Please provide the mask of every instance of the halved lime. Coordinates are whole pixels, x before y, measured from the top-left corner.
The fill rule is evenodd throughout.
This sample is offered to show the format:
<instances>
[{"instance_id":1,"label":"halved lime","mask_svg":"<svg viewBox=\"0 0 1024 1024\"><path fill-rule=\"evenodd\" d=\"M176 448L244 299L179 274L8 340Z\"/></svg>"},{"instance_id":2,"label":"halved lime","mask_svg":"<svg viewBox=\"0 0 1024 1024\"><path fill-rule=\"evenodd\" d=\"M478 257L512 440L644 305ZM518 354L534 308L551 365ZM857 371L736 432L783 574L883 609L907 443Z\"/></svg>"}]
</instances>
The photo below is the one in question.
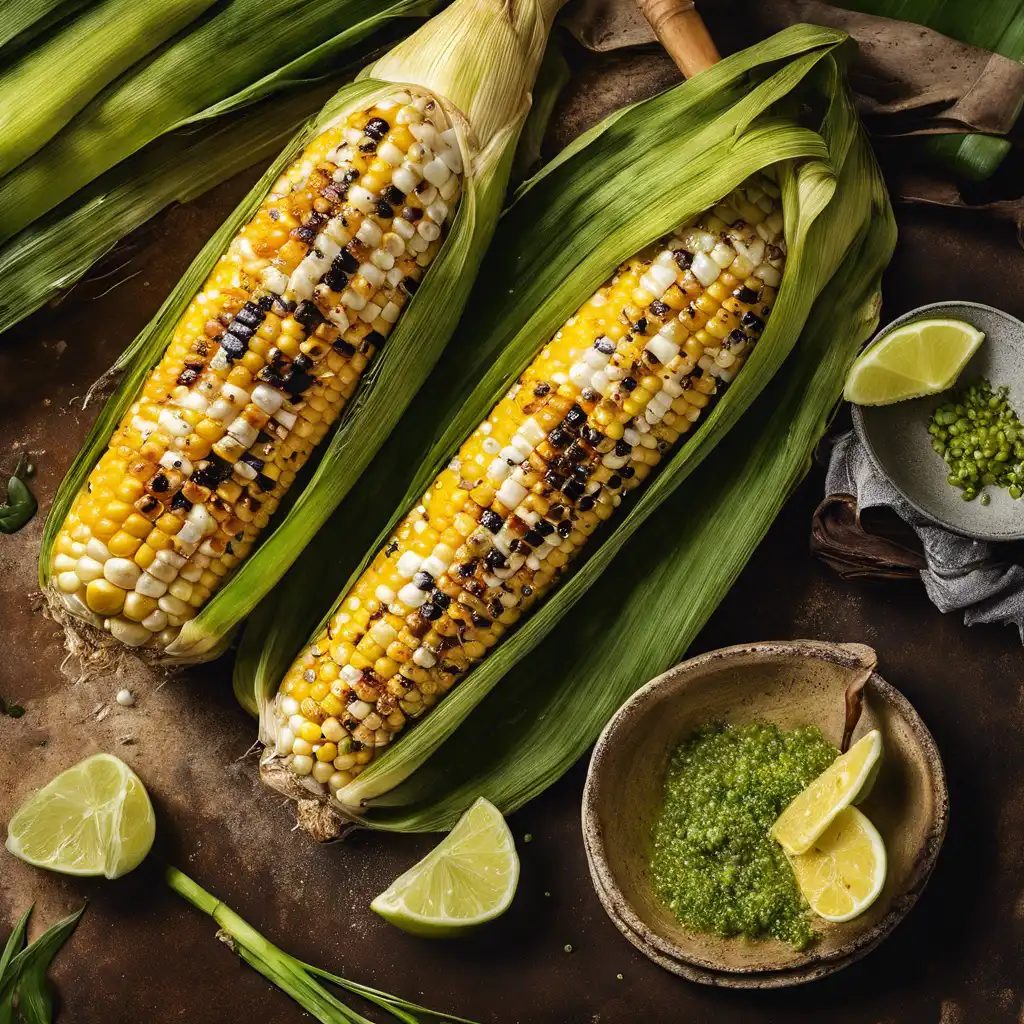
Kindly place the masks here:
<instances>
[{"instance_id":1,"label":"halved lime","mask_svg":"<svg viewBox=\"0 0 1024 1024\"><path fill-rule=\"evenodd\" d=\"M151 850L155 836L155 815L147 792L136 774L118 758L99 752L68 769L30 797L9 822L6 848L15 856L32 865L71 875L119 877L136 868Z\"/></svg>"},{"instance_id":2,"label":"halved lime","mask_svg":"<svg viewBox=\"0 0 1024 1024\"><path fill-rule=\"evenodd\" d=\"M884 885L887 867L886 851L881 837L869 819L852 805L841 811L806 853L789 858L798 884L813 911L828 921L844 922L860 915L876 900Z\"/></svg>"},{"instance_id":3,"label":"halved lime","mask_svg":"<svg viewBox=\"0 0 1024 1024\"><path fill-rule=\"evenodd\" d=\"M519 875L519 862L512 835L500 812L487 799L479 798L467 811L444 840L424 858L397 879L371 903L371 909L404 931L427 937L452 936L497 917L508 908L515 893Z\"/></svg>"},{"instance_id":4,"label":"halved lime","mask_svg":"<svg viewBox=\"0 0 1024 1024\"><path fill-rule=\"evenodd\" d=\"M873 771L882 754L883 743L879 730L871 730L795 797L772 826L770 834L790 855L805 853L843 809L849 806L874 777Z\"/></svg>"},{"instance_id":5,"label":"halved lime","mask_svg":"<svg viewBox=\"0 0 1024 1024\"><path fill-rule=\"evenodd\" d=\"M909 322L896 329L862 353L850 369L845 385L844 396L850 402L861 405L884 405L941 392L953 385L966 364L986 336L969 324L959 320L938 318Z\"/></svg>"}]
</instances>

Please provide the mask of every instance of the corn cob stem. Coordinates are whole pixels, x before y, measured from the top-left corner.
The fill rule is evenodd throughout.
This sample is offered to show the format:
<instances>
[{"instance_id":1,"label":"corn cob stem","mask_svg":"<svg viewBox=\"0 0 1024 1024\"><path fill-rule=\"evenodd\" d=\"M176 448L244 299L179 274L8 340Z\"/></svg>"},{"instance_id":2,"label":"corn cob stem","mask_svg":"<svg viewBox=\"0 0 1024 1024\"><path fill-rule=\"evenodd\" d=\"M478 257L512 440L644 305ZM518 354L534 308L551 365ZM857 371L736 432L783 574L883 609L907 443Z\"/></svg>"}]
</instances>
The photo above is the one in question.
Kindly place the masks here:
<instances>
[{"instance_id":1,"label":"corn cob stem","mask_svg":"<svg viewBox=\"0 0 1024 1024\"><path fill-rule=\"evenodd\" d=\"M324 130L280 179L250 222L239 233L183 316L167 350L123 420L70 511L54 545L53 569L59 594L68 609L127 645L164 649L248 554L297 474L344 408L371 359L387 338L440 247L461 191L463 170L459 143L439 102L427 92L408 93L397 87L370 108L353 112Z\"/></svg>"},{"instance_id":2,"label":"corn cob stem","mask_svg":"<svg viewBox=\"0 0 1024 1024\"><path fill-rule=\"evenodd\" d=\"M728 196L713 211L622 265L543 348L512 389L471 436L339 604L327 624L289 669L273 705L275 741L266 758L282 760L309 790L344 802L344 787L412 720L424 714L500 641L501 637L558 583L591 534L615 513L625 496L638 487L734 377L761 333L780 282L785 253L778 187L763 174Z\"/></svg>"}]
</instances>

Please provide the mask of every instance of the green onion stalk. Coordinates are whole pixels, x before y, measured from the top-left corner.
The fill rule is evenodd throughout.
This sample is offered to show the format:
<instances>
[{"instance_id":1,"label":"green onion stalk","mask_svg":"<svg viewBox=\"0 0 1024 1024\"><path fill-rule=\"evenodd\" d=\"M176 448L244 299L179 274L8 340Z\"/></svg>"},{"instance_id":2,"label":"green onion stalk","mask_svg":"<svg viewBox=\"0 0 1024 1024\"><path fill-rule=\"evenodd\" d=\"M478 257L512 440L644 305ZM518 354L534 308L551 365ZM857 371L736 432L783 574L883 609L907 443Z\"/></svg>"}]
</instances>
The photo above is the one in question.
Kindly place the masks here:
<instances>
[{"instance_id":1,"label":"green onion stalk","mask_svg":"<svg viewBox=\"0 0 1024 1024\"><path fill-rule=\"evenodd\" d=\"M167 866L164 879L172 890L212 918L220 926L218 936L248 964L273 983L323 1024L374 1024L370 1020L338 999L321 982L327 982L364 999L405 1024L419 1024L423 1017L442 1019L453 1024L474 1024L465 1018L441 1013L347 979L299 960L276 947L229 907L176 868Z\"/></svg>"}]
</instances>

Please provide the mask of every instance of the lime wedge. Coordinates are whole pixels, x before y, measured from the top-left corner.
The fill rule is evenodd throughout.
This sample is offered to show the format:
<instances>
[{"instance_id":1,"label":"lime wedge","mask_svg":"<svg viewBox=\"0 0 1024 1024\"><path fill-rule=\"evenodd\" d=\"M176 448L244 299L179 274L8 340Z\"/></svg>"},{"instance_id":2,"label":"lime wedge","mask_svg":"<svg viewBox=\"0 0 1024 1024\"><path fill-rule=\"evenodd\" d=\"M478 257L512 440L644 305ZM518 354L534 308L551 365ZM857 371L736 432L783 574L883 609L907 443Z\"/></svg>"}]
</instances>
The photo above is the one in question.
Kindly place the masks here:
<instances>
[{"instance_id":1,"label":"lime wedge","mask_svg":"<svg viewBox=\"0 0 1024 1024\"><path fill-rule=\"evenodd\" d=\"M27 800L10 821L6 846L9 852L29 864L66 874L117 878L134 869L149 853L155 837L155 816L148 794L136 774L117 757L102 753L91 756L65 771Z\"/></svg>"},{"instance_id":2,"label":"lime wedge","mask_svg":"<svg viewBox=\"0 0 1024 1024\"><path fill-rule=\"evenodd\" d=\"M507 909L515 893L519 874L519 862L512 835L500 812L484 798L479 798L467 811L444 840L424 858L397 879L371 903L371 909L402 930L422 936L439 937L461 934L467 929L498 917Z\"/></svg>"},{"instance_id":3,"label":"lime wedge","mask_svg":"<svg viewBox=\"0 0 1024 1024\"><path fill-rule=\"evenodd\" d=\"M770 833L788 854L795 855L805 853L842 810L848 807L874 777L874 767L882 753L882 738L878 730L872 730L836 760L789 804L771 828Z\"/></svg>"},{"instance_id":4,"label":"lime wedge","mask_svg":"<svg viewBox=\"0 0 1024 1024\"><path fill-rule=\"evenodd\" d=\"M852 805L841 811L806 853L790 858L798 885L813 911L824 919L834 922L848 921L864 912L876 900L884 885L887 866L886 851L881 837L869 819Z\"/></svg>"},{"instance_id":5,"label":"lime wedge","mask_svg":"<svg viewBox=\"0 0 1024 1024\"><path fill-rule=\"evenodd\" d=\"M952 386L968 361L986 336L968 323L951 319L927 319L904 324L867 349L853 364L846 380L844 396L850 402L861 405L884 405L941 392Z\"/></svg>"}]
</instances>

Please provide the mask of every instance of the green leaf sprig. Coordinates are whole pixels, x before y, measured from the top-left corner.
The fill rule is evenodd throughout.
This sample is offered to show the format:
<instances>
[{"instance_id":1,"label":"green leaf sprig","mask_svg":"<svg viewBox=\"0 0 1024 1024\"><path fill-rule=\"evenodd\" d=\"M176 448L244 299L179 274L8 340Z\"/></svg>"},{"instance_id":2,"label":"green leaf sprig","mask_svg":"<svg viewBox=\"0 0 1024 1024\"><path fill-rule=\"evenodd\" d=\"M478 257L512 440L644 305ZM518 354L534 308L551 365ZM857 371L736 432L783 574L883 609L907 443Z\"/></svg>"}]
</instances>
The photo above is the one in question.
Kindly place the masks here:
<instances>
[{"instance_id":1,"label":"green leaf sprig","mask_svg":"<svg viewBox=\"0 0 1024 1024\"><path fill-rule=\"evenodd\" d=\"M29 522L36 512L37 502L25 481L31 474L32 467L24 453L19 458L13 473L8 482L7 500L0 507L0 533L13 534Z\"/></svg>"},{"instance_id":2,"label":"green leaf sprig","mask_svg":"<svg viewBox=\"0 0 1024 1024\"><path fill-rule=\"evenodd\" d=\"M47 978L47 972L54 957L73 932L86 906L52 926L31 944L26 945L28 921L33 908L30 906L16 924L0 957L0 1024L52 1024L55 1006L52 988Z\"/></svg>"}]
</instances>

